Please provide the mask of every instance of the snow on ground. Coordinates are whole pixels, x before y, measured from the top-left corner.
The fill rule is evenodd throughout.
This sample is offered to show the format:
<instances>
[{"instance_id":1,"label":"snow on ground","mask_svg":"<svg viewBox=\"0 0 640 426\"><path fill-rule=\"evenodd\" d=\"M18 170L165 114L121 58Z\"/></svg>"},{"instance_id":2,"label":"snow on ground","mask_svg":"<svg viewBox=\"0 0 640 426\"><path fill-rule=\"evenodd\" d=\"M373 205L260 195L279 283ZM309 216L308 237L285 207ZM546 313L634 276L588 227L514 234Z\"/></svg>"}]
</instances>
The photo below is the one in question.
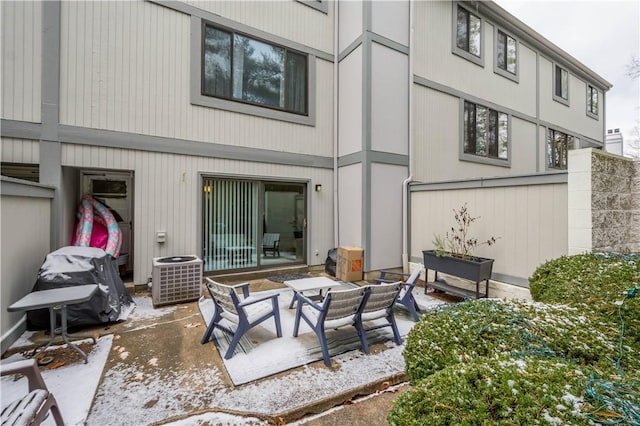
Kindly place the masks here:
<instances>
[{"instance_id":1,"label":"snow on ground","mask_svg":"<svg viewBox=\"0 0 640 426\"><path fill-rule=\"evenodd\" d=\"M42 370L41 374L49 390L54 394L66 425L83 425L87 416L113 340L113 336L109 335L100 338L89 355L87 365L81 362L63 366L56 369ZM28 387L28 380L24 377L14 382L14 376L3 376L0 385L1 404L3 408L18 397L27 393ZM2 360L2 364L25 359L19 353ZM50 415L45 421L44 425L51 425L56 424ZM76 345L84 341L75 341Z\"/></svg>"}]
</instances>

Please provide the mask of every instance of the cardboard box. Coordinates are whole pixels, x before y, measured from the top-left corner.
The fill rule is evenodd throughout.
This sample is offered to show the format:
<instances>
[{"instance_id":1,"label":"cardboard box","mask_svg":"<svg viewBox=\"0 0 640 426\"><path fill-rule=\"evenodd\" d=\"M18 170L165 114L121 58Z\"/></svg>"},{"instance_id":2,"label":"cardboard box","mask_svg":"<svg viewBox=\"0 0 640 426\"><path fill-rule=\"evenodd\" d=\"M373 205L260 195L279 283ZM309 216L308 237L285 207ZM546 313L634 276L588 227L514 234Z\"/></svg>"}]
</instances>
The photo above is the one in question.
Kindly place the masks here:
<instances>
[{"instance_id":1,"label":"cardboard box","mask_svg":"<svg viewBox=\"0 0 640 426\"><path fill-rule=\"evenodd\" d=\"M336 266L336 278L342 281L359 281L363 279L363 249L359 247L342 246L338 248Z\"/></svg>"}]
</instances>

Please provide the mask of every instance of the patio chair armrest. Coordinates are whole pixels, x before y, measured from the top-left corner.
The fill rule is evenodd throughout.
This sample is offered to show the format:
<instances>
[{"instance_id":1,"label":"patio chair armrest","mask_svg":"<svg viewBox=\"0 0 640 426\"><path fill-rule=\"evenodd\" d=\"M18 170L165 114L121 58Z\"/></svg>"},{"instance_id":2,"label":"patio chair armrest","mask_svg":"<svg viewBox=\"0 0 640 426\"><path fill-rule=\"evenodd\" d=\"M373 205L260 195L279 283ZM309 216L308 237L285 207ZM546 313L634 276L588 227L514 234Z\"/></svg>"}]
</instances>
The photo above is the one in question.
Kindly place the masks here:
<instances>
[{"instance_id":1,"label":"patio chair armrest","mask_svg":"<svg viewBox=\"0 0 640 426\"><path fill-rule=\"evenodd\" d=\"M384 284L393 283L397 281L393 280L381 278L378 278L375 283L377 284L386 283Z\"/></svg>"},{"instance_id":2,"label":"patio chair armrest","mask_svg":"<svg viewBox=\"0 0 640 426\"><path fill-rule=\"evenodd\" d=\"M279 295L280 294L274 294L270 295L267 295L258 297L254 296L251 296L243 300L238 306L240 307L244 307L252 304L271 299L276 300Z\"/></svg>"},{"instance_id":3,"label":"patio chair armrest","mask_svg":"<svg viewBox=\"0 0 640 426\"><path fill-rule=\"evenodd\" d=\"M300 293L295 293L297 301L300 307L303 304L307 304L313 308L321 312L322 308L322 307L313 302L312 300Z\"/></svg>"},{"instance_id":4,"label":"patio chair armrest","mask_svg":"<svg viewBox=\"0 0 640 426\"><path fill-rule=\"evenodd\" d=\"M247 298L250 297L249 294L249 283L247 282L239 284L238 284L231 286L234 290L238 290L236 289L241 288L242 290L243 298Z\"/></svg>"},{"instance_id":5,"label":"patio chair armrest","mask_svg":"<svg viewBox=\"0 0 640 426\"><path fill-rule=\"evenodd\" d=\"M2 364L0 366L0 376L16 374L23 374L28 380L29 388L29 392L38 389L48 390L34 359L27 359L19 361Z\"/></svg>"}]
</instances>

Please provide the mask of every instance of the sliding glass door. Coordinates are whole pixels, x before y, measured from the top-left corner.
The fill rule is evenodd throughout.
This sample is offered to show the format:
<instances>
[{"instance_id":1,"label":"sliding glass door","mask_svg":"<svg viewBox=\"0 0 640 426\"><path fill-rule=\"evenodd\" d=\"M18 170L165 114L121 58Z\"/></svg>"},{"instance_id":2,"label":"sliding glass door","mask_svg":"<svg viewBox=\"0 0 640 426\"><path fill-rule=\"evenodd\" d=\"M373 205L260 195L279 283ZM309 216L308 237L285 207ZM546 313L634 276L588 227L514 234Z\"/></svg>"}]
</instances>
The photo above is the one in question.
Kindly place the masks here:
<instances>
[{"instance_id":1,"label":"sliding glass door","mask_svg":"<svg viewBox=\"0 0 640 426\"><path fill-rule=\"evenodd\" d=\"M256 269L284 264L305 263L306 213L305 184L276 182L237 180L207 177L203 180L203 258L205 262L205 271L219 271L245 269Z\"/></svg>"}]
</instances>

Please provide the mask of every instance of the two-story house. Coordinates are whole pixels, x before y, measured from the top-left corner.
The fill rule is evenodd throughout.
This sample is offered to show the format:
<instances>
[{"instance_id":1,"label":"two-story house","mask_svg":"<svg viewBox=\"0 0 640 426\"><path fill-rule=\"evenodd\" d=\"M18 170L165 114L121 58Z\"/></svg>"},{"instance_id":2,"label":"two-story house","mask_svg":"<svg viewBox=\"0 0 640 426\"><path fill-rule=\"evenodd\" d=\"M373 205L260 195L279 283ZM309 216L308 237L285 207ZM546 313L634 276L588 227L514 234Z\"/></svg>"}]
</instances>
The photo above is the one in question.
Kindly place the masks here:
<instances>
[{"instance_id":1,"label":"two-story house","mask_svg":"<svg viewBox=\"0 0 640 426\"><path fill-rule=\"evenodd\" d=\"M297 264L322 265L327 250L340 244L363 246L366 272L421 261L421 250L430 248L434 233L442 233L450 226L451 210L464 202L482 219L477 233L502 237L489 254L496 259L494 278L521 285L540 262L567 252L567 149L603 145L605 94L610 84L494 3L437 1L180 1L143 0L126 2L2 1L2 174L33 179L55 188L52 219L52 249L70 244L81 194L90 193L116 211L125 238L126 267L136 284L148 281L153 257L192 254L203 257L205 273L263 269ZM279 253L262 251L265 234L278 234Z\"/></svg>"}]
</instances>

